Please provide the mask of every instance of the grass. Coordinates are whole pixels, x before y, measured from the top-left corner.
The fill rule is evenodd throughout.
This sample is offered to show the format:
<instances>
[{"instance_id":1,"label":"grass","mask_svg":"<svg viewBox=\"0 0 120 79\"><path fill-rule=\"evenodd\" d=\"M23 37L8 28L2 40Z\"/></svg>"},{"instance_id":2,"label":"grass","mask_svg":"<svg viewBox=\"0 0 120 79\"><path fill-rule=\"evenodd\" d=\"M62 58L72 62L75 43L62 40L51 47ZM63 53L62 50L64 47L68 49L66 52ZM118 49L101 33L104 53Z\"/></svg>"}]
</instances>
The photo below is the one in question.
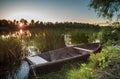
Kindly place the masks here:
<instances>
[{"instance_id":1,"label":"grass","mask_svg":"<svg viewBox=\"0 0 120 79\"><path fill-rule=\"evenodd\" d=\"M10 36L5 38L0 37L0 62L1 66L9 66L9 64L13 65L19 61L20 61L23 55L22 50L22 44L21 40L15 37Z\"/></svg>"},{"instance_id":2,"label":"grass","mask_svg":"<svg viewBox=\"0 0 120 79\"><path fill-rule=\"evenodd\" d=\"M55 29L57 31L55 31L52 29L45 29L41 31L43 32L41 33L36 34L36 37L34 34L33 38L34 44L37 48L39 48L40 51L43 52L56 49L58 48L65 47L64 38L65 37L61 34L64 32L59 31L61 30Z\"/></svg>"},{"instance_id":3,"label":"grass","mask_svg":"<svg viewBox=\"0 0 120 79\"><path fill-rule=\"evenodd\" d=\"M120 77L120 73L119 75L120 71L119 72L120 68L120 50L114 48L108 47L104 48L100 53L95 54L91 54L89 59L88 62L80 64L77 67L76 64L67 65L65 66L59 71L46 74L39 75L38 78L39 79L119 79Z\"/></svg>"}]
</instances>

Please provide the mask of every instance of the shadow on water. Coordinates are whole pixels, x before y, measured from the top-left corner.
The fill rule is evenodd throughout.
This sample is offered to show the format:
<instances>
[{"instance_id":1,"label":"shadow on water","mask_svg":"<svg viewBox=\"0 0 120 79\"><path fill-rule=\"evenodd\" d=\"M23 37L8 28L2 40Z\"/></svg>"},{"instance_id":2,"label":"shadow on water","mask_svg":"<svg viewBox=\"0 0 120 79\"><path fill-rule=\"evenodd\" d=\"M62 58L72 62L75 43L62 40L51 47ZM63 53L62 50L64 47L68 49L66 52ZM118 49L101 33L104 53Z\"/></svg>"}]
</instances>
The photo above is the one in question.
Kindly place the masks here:
<instances>
[{"instance_id":1,"label":"shadow on water","mask_svg":"<svg viewBox=\"0 0 120 79\"><path fill-rule=\"evenodd\" d=\"M1 70L0 75L1 78L0 79L28 79L29 69L29 65L26 61L22 61L20 65L15 67L13 67L6 71L3 71L1 68L2 72Z\"/></svg>"}]
</instances>

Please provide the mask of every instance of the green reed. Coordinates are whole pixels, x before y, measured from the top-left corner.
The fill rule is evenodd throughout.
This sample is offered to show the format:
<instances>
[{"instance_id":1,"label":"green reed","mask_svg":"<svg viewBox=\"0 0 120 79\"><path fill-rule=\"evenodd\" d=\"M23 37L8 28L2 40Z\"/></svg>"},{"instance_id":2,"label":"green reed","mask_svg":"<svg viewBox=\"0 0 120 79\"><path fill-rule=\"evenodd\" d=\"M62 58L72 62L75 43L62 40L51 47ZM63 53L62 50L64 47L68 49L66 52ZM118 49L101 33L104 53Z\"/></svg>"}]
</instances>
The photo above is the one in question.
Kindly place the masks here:
<instances>
[{"instance_id":1,"label":"green reed","mask_svg":"<svg viewBox=\"0 0 120 79\"><path fill-rule=\"evenodd\" d=\"M0 38L0 62L1 66L5 66L10 64L14 64L19 61L20 61L23 55L22 50L23 45L22 47L22 41L18 38L10 36L5 38L1 37Z\"/></svg>"}]
</instances>

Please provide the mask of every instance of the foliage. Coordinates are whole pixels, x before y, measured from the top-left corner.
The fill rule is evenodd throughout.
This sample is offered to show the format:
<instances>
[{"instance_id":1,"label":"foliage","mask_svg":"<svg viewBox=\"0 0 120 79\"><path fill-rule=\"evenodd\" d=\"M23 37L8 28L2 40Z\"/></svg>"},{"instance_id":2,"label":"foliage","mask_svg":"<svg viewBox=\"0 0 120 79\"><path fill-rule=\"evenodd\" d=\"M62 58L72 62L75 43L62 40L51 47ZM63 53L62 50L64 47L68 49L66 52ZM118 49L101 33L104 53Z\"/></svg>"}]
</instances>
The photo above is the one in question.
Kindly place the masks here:
<instances>
[{"instance_id":1,"label":"foliage","mask_svg":"<svg viewBox=\"0 0 120 79\"><path fill-rule=\"evenodd\" d=\"M71 42L74 44L81 44L84 43L82 44L95 41L96 38L97 40L97 36L98 30L97 32L93 30L83 29L72 29L72 32L71 30L69 34L71 35Z\"/></svg>"},{"instance_id":2,"label":"foliage","mask_svg":"<svg viewBox=\"0 0 120 79\"><path fill-rule=\"evenodd\" d=\"M103 27L99 33L98 36L102 44L107 44L108 45L113 44L118 41L119 41L120 37L120 31L118 30L116 29L118 28L105 27ZM109 41L109 42L108 43L108 41Z\"/></svg>"},{"instance_id":3,"label":"foliage","mask_svg":"<svg viewBox=\"0 0 120 79\"><path fill-rule=\"evenodd\" d=\"M38 76L38 79L67 79L67 75L66 74L69 70L68 66L66 64L60 71L56 72L52 72L47 74L43 74Z\"/></svg>"},{"instance_id":4,"label":"foliage","mask_svg":"<svg viewBox=\"0 0 120 79\"><path fill-rule=\"evenodd\" d=\"M16 63L21 60L22 56L23 56L22 49L22 42L17 38L10 36L11 37L4 38L0 37L0 62L1 66L5 66L6 65L7 66L8 64L8 67L10 63L11 65Z\"/></svg>"},{"instance_id":5,"label":"foliage","mask_svg":"<svg viewBox=\"0 0 120 79\"><path fill-rule=\"evenodd\" d=\"M96 54L91 54L90 59L90 64L89 65L93 64L92 65L93 68L97 68L97 67L102 69L107 67L109 63L111 60L112 56L111 52L113 51L109 49L111 48L105 48L107 49L103 49L100 53Z\"/></svg>"},{"instance_id":6,"label":"foliage","mask_svg":"<svg viewBox=\"0 0 120 79\"><path fill-rule=\"evenodd\" d=\"M35 44L35 46L39 48L41 52L42 51L43 52L56 49L61 47L65 47L64 36L61 34L64 33L56 29L58 31L55 31L51 29L45 29L44 28L43 33L40 33L33 37L33 40Z\"/></svg>"},{"instance_id":7,"label":"foliage","mask_svg":"<svg viewBox=\"0 0 120 79\"><path fill-rule=\"evenodd\" d=\"M120 18L120 12L119 14L120 8L120 0L91 0L89 6L94 9L95 9L95 10L99 16L102 16L104 18L110 19L114 16L118 16L116 17Z\"/></svg>"},{"instance_id":8,"label":"foliage","mask_svg":"<svg viewBox=\"0 0 120 79\"><path fill-rule=\"evenodd\" d=\"M94 70L91 68L86 65L88 64L81 64L81 67L78 69L73 69L68 72L68 78L66 79L97 79L95 75L94 74Z\"/></svg>"},{"instance_id":9,"label":"foliage","mask_svg":"<svg viewBox=\"0 0 120 79\"><path fill-rule=\"evenodd\" d=\"M120 77L120 73L119 75L120 71L119 72L120 68L120 50L118 49L113 49L111 50L110 48L111 52L110 53L112 54L109 54L110 56L109 55L110 61L108 65L105 69L100 71L99 69L98 74L100 76L97 76L101 79L119 79Z\"/></svg>"},{"instance_id":10,"label":"foliage","mask_svg":"<svg viewBox=\"0 0 120 79\"><path fill-rule=\"evenodd\" d=\"M71 33L71 42L75 44L88 43L88 37L86 33L82 32L81 32L78 30Z\"/></svg>"}]
</instances>

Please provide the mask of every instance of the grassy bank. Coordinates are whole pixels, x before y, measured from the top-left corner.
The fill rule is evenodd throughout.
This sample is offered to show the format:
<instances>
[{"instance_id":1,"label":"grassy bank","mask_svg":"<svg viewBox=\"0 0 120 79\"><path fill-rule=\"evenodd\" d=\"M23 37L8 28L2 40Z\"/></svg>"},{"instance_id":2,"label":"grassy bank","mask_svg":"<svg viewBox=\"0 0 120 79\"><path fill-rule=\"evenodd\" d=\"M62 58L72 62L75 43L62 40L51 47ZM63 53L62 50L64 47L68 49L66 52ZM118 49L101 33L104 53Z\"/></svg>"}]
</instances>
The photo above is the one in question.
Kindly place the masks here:
<instances>
[{"instance_id":1,"label":"grassy bank","mask_svg":"<svg viewBox=\"0 0 120 79\"><path fill-rule=\"evenodd\" d=\"M60 71L56 72L49 73L47 74L43 74L38 76L39 79L118 79L120 78L120 74L118 73L120 73L119 68L120 70L120 50L113 48L109 47L105 47L101 52L96 54L95 56L95 54L91 54L89 59L87 63L80 64L78 65L77 63L69 65L64 66Z\"/></svg>"}]
</instances>

